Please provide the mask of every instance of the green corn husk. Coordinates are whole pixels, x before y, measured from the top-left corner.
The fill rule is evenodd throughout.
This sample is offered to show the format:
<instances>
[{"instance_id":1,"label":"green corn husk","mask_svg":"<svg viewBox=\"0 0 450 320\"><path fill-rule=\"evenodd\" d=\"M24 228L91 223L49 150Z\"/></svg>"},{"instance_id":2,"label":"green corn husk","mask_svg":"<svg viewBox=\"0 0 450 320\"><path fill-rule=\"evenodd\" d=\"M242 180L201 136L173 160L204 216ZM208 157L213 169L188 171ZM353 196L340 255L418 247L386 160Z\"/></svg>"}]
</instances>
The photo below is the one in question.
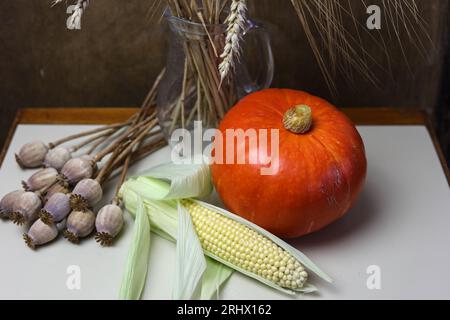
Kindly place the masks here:
<instances>
[{"instance_id":1,"label":"green corn husk","mask_svg":"<svg viewBox=\"0 0 450 320\"><path fill-rule=\"evenodd\" d=\"M119 298L126 300L135 300L140 298L143 290L147 274L148 266L146 261L148 261L150 250L150 223L142 201L139 197L137 203L136 217L134 227L132 243L133 244L128 256L127 263L123 277L122 285L120 289Z\"/></svg>"},{"instance_id":2,"label":"green corn husk","mask_svg":"<svg viewBox=\"0 0 450 320\"><path fill-rule=\"evenodd\" d=\"M134 215L141 203L145 209L148 216L151 231L166 239L177 243L176 280L173 296L176 299L188 299L193 298L200 288L200 298L205 299L212 298L219 288L231 275L234 269L260 281L273 288L289 294L294 294L293 290L287 290L276 285L255 274L250 273L222 260L210 252L198 250L192 250L192 248L201 248L189 215L182 206L180 200L187 198L206 197L212 190L209 173L209 168L205 165L186 165L181 169L179 165L169 164L154 168L142 175L131 178L123 184L120 194L127 210ZM302 265L325 280L331 282L331 278L322 271L310 260L303 254L280 239L248 221L225 210L197 200L200 205L213 210L226 217L243 224L268 238L295 257ZM124 277L122 288L136 288L133 292L142 292L141 283L142 277ZM315 291L315 287L308 283L297 291L307 293ZM127 266L140 266L144 263L134 260L130 262L130 254ZM134 252L141 244L133 242L131 246L130 252ZM135 235L132 239L146 239ZM128 297L135 299L139 297L135 294ZM134 232L142 232L142 229L135 228ZM190 254L185 254L188 247ZM131 273L127 267L126 274ZM183 273L182 270L191 270ZM181 231L179 228L181 220Z\"/></svg>"}]
</instances>

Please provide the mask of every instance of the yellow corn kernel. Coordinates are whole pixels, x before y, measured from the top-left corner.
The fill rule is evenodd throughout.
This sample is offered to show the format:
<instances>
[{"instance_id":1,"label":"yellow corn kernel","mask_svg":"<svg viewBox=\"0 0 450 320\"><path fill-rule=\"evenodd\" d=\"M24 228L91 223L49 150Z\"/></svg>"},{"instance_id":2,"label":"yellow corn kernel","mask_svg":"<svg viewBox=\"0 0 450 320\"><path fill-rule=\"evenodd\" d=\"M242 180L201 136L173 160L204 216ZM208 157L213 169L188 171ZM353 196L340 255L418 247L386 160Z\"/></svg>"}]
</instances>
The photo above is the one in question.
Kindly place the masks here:
<instances>
[{"instance_id":1,"label":"yellow corn kernel","mask_svg":"<svg viewBox=\"0 0 450 320\"><path fill-rule=\"evenodd\" d=\"M295 290L303 287L307 280L308 275L304 268L291 254L280 247L268 238L251 229L247 226L241 223L224 216L219 213L204 207L190 200L185 200L181 203L189 212L203 249L208 252L242 269L255 274L283 288Z\"/></svg>"}]
</instances>

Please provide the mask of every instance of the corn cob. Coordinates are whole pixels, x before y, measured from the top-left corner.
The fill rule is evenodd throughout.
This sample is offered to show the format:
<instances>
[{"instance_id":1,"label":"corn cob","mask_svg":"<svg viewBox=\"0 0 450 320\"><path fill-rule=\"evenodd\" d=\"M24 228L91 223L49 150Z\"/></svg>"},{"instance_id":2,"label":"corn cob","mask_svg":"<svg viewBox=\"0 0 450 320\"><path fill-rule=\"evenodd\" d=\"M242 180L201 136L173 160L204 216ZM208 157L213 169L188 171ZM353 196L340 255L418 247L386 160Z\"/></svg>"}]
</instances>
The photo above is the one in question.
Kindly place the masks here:
<instances>
[{"instance_id":1,"label":"corn cob","mask_svg":"<svg viewBox=\"0 0 450 320\"><path fill-rule=\"evenodd\" d=\"M288 252L266 237L244 225L225 216L190 200L183 200L182 204L190 214L196 231L203 249L213 255L241 269L259 276L283 288L297 290L303 287L307 281L308 275L301 263L297 260Z\"/></svg>"}]
</instances>

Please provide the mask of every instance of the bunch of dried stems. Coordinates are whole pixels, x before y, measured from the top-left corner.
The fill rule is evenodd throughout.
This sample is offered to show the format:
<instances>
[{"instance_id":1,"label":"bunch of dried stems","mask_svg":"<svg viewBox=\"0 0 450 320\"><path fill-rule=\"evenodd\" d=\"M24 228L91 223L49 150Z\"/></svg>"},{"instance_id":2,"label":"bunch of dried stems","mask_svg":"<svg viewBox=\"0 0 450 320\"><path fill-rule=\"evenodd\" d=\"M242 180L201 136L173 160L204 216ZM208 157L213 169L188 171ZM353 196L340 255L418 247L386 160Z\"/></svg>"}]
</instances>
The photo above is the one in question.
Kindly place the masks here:
<instances>
[{"instance_id":1,"label":"bunch of dried stems","mask_svg":"<svg viewBox=\"0 0 450 320\"><path fill-rule=\"evenodd\" d=\"M382 12L383 29L376 32L367 29L365 22L356 19L355 7L366 9L372 4L364 0L284 0L291 5L299 19L300 25L307 38L324 77L332 93L336 94L337 90L334 80L338 73L351 81L355 72L361 75L374 85L378 85L382 79L378 79L373 70L380 69L390 73L391 64L389 57L390 47L387 42L392 39L397 40L406 62L406 50L402 40L405 33L412 44L425 56L427 51L433 44L427 31L428 25L421 15L416 0L375 0ZM226 33L220 36L209 34L207 41L197 41L200 39L185 38L186 65L182 91L178 100L171 104L172 116L172 127L185 127L195 119L203 121L204 125L213 127L220 120L224 113L237 99L233 81L233 67L239 58L241 37L245 31L247 4L252 7L258 6L258 1L236 0L150 0L149 5L149 15L151 19L161 16L165 8L169 8L172 15L189 21L204 25L206 32L209 25L227 24ZM386 59L384 64L375 58L362 42L362 33L369 33L375 47L385 52ZM81 16L89 1L85 0L75 0L76 9L71 18L75 24L79 25ZM185 105L186 97L193 94L197 96L196 106L187 112ZM55 0L55 5L63 0Z\"/></svg>"}]
</instances>

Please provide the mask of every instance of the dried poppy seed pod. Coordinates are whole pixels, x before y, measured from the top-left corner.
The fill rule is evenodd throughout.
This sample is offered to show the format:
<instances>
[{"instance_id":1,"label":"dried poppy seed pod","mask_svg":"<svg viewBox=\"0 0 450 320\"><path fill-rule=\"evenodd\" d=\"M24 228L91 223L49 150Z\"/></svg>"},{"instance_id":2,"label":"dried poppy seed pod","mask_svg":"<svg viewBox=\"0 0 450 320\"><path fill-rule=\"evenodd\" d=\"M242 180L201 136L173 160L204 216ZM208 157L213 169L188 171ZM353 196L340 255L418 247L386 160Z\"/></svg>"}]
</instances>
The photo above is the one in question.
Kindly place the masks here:
<instances>
[{"instance_id":1,"label":"dried poppy seed pod","mask_svg":"<svg viewBox=\"0 0 450 320\"><path fill-rule=\"evenodd\" d=\"M13 211L11 215L11 220L16 224L21 225L27 222L31 222L37 219L40 210L42 205L41 199L36 193L32 192L24 192L17 200L13 207Z\"/></svg>"},{"instance_id":2,"label":"dried poppy seed pod","mask_svg":"<svg viewBox=\"0 0 450 320\"><path fill-rule=\"evenodd\" d=\"M100 201L103 195L102 187L98 181L93 179L83 179L76 185L70 197L70 204L72 209L76 211L85 211L94 206Z\"/></svg>"},{"instance_id":3,"label":"dried poppy seed pod","mask_svg":"<svg viewBox=\"0 0 450 320\"><path fill-rule=\"evenodd\" d=\"M57 223L55 225L58 231L61 232L66 229L67 223L67 218L64 219Z\"/></svg>"},{"instance_id":4,"label":"dried poppy seed pod","mask_svg":"<svg viewBox=\"0 0 450 320\"><path fill-rule=\"evenodd\" d=\"M43 165L43 162L48 151L47 145L41 141L34 141L24 145L15 156L17 162L21 168L33 168L38 167Z\"/></svg>"},{"instance_id":5,"label":"dried poppy seed pod","mask_svg":"<svg viewBox=\"0 0 450 320\"><path fill-rule=\"evenodd\" d=\"M14 204L16 203L18 199L25 191L21 190L17 190L11 192L7 194L1 199L0 204L0 218L9 218L9 216L13 211Z\"/></svg>"},{"instance_id":6,"label":"dried poppy seed pod","mask_svg":"<svg viewBox=\"0 0 450 320\"><path fill-rule=\"evenodd\" d=\"M95 240L103 246L108 246L112 244L113 238L121 231L124 222L123 213L122 209L118 206L114 204L109 204L100 209L97 215L95 224L97 232L95 236Z\"/></svg>"},{"instance_id":7,"label":"dried poppy seed pod","mask_svg":"<svg viewBox=\"0 0 450 320\"><path fill-rule=\"evenodd\" d=\"M49 188L45 194L44 201L45 204L53 194L59 193L68 194L70 191L68 184L63 181L58 181L58 183L56 183Z\"/></svg>"},{"instance_id":8,"label":"dried poppy seed pod","mask_svg":"<svg viewBox=\"0 0 450 320\"><path fill-rule=\"evenodd\" d=\"M23 234L23 237L26 243L31 249L35 249L35 247L45 244L55 239L58 234L58 230L54 224L49 225L38 219L32 225L27 233Z\"/></svg>"},{"instance_id":9,"label":"dried poppy seed pod","mask_svg":"<svg viewBox=\"0 0 450 320\"><path fill-rule=\"evenodd\" d=\"M97 163L94 163L94 157L92 155L86 154L79 157L81 158L81 159L89 161L92 165L93 163L93 170L94 174L96 171L97 173L98 167Z\"/></svg>"},{"instance_id":10,"label":"dried poppy seed pod","mask_svg":"<svg viewBox=\"0 0 450 320\"><path fill-rule=\"evenodd\" d=\"M86 159L80 158L73 158L66 163L61 170L61 173L66 181L71 185L75 185L76 184L83 179L92 177L93 173L93 166L91 161Z\"/></svg>"},{"instance_id":11,"label":"dried poppy seed pod","mask_svg":"<svg viewBox=\"0 0 450 320\"><path fill-rule=\"evenodd\" d=\"M95 224L95 214L89 210L85 212L79 211L72 211L69 215L67 219L67 224L66 229L64 232L64 237L73 243L77 244L79 243L79 239L87 236L93 231Z\"/></svg>"},{"instance_id":12,"label":"dried poppy seed pod","mask_svg":"<svg viewBox=\"0 0 450 320\"><path fill-rule=\"evenodd\" d=\"M37 191L48 187L55 183L58 177L58 173L56 169L52 168L46 168L38 171L28 178L27 182L22 181L23 188L27 191Z\"/></svg>"},{"instance_id":13,"label":"dried poppy seed pod","mask_svg":"<svg viewBox=\"0 0 450 320\"><path fill-rule=\"evenodd\" d=\"M39 215L41 221L49 225L62 220L69 214L71 210L70 205L69 196L65 194L61 193L56 193L51 197L40 212Z\"/></svg>"},{"instance_id":14,"label":"dried poppy seed pod","mask_svg":"<svg viewBox=\"0 0 450 320\"><path fill-rule=\"evenodd\" d=\"M60 171L63 167L71 158L71 152L68 148L62 147L58 147L51 149L48 151L44 160L44 164L46 167L50 167Z\"/></svg>"}]
</instances>

